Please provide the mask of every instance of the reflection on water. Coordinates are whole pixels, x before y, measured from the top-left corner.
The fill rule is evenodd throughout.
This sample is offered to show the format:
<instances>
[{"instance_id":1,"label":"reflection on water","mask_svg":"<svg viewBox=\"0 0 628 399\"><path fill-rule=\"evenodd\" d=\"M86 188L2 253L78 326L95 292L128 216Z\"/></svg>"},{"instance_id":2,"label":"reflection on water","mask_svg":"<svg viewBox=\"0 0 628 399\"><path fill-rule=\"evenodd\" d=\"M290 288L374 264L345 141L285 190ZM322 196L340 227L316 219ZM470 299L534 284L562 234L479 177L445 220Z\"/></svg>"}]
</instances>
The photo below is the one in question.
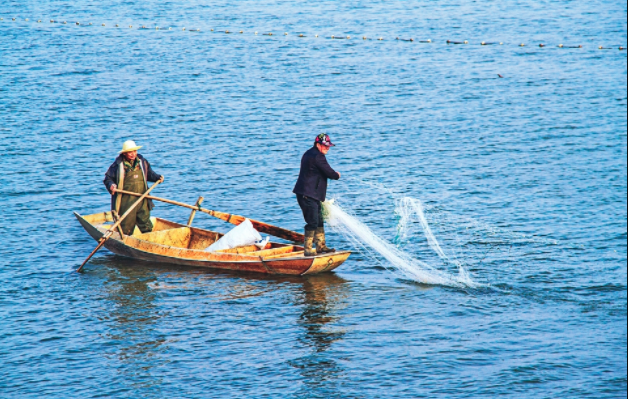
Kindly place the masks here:
<instances>
[{"instance_id":1,"label":"reflection on water","mask_svg":"<svg viewBox=\"0 0 628 399\"><path fill-rule=\"evenodd\" d=\"M159 386L162 382L158 374L152 372L154 368L166 362L159 355L165 349L160 347L166 342L167 337L160 333L160 321L163 315L156 303L157 295L148 286L158 278L148 267L142 267L132 260L114 256L103 257L98 266L106 269L106 281L103 286L109 308L105 317L108 330L104 335L114 349L111 360L117 359L113 367L121 373L123 382L130 384L129 388L136 389L148 389Z\"/></svg>"},{"instance_id":2,"label":"reflection on water","mask_svg":"<svg viewBox=\"0 0 628 399\"><path fill-rule=\"evenodd\" d=\"M298 322L304 328L304 333L300 336L299 341L302 346L310 349L309 353L290 362L294 367L298 368L303 378L304 385L302 394L307 394L311 389L324 390L326 398L337 392L336 385L343 370L341 365L331 356L327 356L326 352L334 342L342 339L345 334L343 330L334 327L334 322L338 322L340 317L339 310L349 294L347 281L334 274L323 274L304 277L301 285L302 289L302 295L300 299L303 309Z\"/></svg>"},{"instance_id":3,"label":"reflection on water","mask_svg":"<svg viewBox=\"0 0 628 399\"><path fill-rule=\"evenodd\" d=\"M357 2L217 1L210 8L202 1L0 1L0 159L4 167L0 202L0 397L172 397L176 398L321 397L626 397L626 168L627 97L626 51L597 51L597 45L626 45L626 3L614 0L563 3L534 0L515 2ZM101 176L127 138L136 141L157 172L167 177L155 195L190 203L205 195L204 208L243 215L294 230L302 228L303 219L292 193L302 155L317 132L329 132L337 145L328 160L343 176L328 189L377 235L389 241L398 233L394 197L418 197L429 209L425 216L444 253L460 260L477 280L502 290L431 288L397 280L366 255L353 254L336 272L351 283L330 276L275 278L133 262L99 252L81 275L71 272L96 245L71 214L101 212L110 206ZM398 244L418 258L448 271L453 265L442 260L425 239L421 223L412 223ZM150 24L244 29L242 35L182 31L154 32L135 29L140 20ZM157 203L154 216L185 222L191 210ZM198 213L193 225L226 233L233 225ZM383 41L328 39L343 32L354 36L382 34ZM435 43L426 45L393 40L430 34ZM337 248L358 249L330 230L330 239ZM446 46L452 35L470 40L469 46ZM537 45L515 46L525 39L553 43L542 50ZM68 18L68 24L34 22L43 18ZM550 49L564 40L583 49ZM510 42L507 46L479 46L482 40ZM284 27L290 35L261 35Z\"/></svg>"},{"instance_id":4,"label":"reflection on water","mask_svg":"<svg viewBox=\"0 0 628 399\"><path fill-rule=\"evenodd\" d=\"M334 397L342 368L327 352L334 342L342 339L346 332L335 327L340 319L340 311L346 302L349 286L346 280L332 273L310 276L274 276L218 270L180 267L173 265L159 265L113 256L104 256L94 263L94 267L102 268L105 272L103 287L106 299L110 306L105 317L108 330L105 336L115 352L111 360L115 360L115 368L132 382L131 389L149 389L162 383L158 370L169 362L160 355L173 350L170 346L179 339L164 332L172 329L172 321L162 309L168 305L162 301L175 298L188 303L203 301L203 308L196 309L200 315L204 312L211 313L218 303L247 303L251 299L282 305L291 310L296 306L301 309L295 325L297 338L293 345L300 356L288 361L288 366L297 370L303 379L301 396L313 389ZM206 338L211 341L219 335L214 329ZM278 325L289 320L278 316L273 322ZM251 319L243 318L242 323L252 323ZM226 326L234 320L222 319ZM269 328L261 323L257 327L261 329ZM256 303L257 309L264 306ZM271 340L273 331L268 331ZM291 325L283 325L291 330Z\"/></svg>"},{"instance_id":5,"label":"reflection on water","mask_svg":"<svg viewBox=\"0 0 628 399\"><path fill-rule=\"evenodd\" d=\"M324 329L326 325L337 320L339 316L335 311L338 305L338 301L344 299L347 294L347 281L334 274L321 275L305 277L302 284L304 309L300 318L300 324L305 328L306 332L303 343L312 347L317 352L324 352L335 341L341 338L344 334L343 332Z\"/></svg>"}]
</instances>

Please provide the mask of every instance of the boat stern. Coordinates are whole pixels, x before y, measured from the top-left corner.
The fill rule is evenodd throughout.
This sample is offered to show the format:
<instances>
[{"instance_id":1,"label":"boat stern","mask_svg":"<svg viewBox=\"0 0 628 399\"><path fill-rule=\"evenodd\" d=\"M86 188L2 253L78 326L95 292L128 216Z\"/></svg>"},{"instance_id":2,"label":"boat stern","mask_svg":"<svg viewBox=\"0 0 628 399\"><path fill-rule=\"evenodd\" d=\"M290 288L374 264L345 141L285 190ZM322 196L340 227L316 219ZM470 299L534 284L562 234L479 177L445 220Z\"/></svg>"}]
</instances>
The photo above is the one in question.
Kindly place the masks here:
<instances>
[{"instance_id":1,"label":"boat stern","mask_svg":"<svg viewBox=\"0 0 628 399\"><path fill-rule=\"evenodd\" d=\"M302 275L313 274L328 272L336 268L346 261L351 254L351 251L344 251L342 252L338 252L326 255L320 255L315 257L311 265Z\"/></svg>"},{"instance_id":2,"label":"boat stern","mask_svg":"<svg viewBox=\"0 0 628 399\"><path fill-rule=\"evenodd\" d=\"M113 222L111 212L103 212L86 216L82 216L76 212L73 213L81 225L85 230L94 240L99 241L102 236L104 235L103 231L99 230L95 225L101 225L108 222Z\"/></svg>"}]
</instances>

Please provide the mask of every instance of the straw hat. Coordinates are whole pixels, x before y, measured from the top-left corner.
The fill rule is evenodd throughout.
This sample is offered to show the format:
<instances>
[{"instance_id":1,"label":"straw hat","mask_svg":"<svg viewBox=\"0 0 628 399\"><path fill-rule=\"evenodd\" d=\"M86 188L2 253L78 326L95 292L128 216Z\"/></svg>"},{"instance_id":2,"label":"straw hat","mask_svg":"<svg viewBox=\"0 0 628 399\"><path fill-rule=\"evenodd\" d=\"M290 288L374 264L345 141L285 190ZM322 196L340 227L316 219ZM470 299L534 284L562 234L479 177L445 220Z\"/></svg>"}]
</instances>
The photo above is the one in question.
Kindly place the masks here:
<instances>
[{"instance_id":1,"label":"straw hat","mask_svg":"<svg viewBox=\"0 0 628 399\"><path fill-rule=\"evenodd\" d=\"M127 152L134 151L139 149L143 147L141 146L137 146L135 142L132 140L128 140L123 143L123 147L121 151L119 153L121 154Z\"/></svg>"}]
</instances>

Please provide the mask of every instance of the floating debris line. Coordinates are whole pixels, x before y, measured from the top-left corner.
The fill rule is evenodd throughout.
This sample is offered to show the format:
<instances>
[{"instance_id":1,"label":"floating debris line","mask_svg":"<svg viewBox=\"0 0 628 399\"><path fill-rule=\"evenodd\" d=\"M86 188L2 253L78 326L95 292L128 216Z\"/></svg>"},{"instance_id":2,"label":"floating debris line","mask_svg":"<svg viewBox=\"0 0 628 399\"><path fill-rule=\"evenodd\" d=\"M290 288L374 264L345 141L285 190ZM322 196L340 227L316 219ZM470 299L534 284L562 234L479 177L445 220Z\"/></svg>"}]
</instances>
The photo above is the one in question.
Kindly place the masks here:
<instances>
[{"instance_id":1,"label":"floating debris line","mask_svg":"<svg viewBox=\"0 0 628 399\"><path fill-rule=\"evenodd\" d=\"M504 46L505 42L492 42L480 41L471 43L469 40L453 40L447 39L442 41L448 45L465 45L472 46L476 45L481 46L497 45ZM348 35L321 35L317 34L311 35L307 35L303 33L299 33L294 35L300 38L313 37L314 39L345 40L351 40L355 38ZM404 38L397 36L391 36L390 39L400 42L430 44L436 42L431 39L426 39ZM152 28L145 25L139 25L141 30L172 31L173 27L167 27L167 28L156 26ZM37 25L42 23L42 19L32 22L30 18L19 19L16 17L12 17L11 22L24 22ZM561 43L555 46L558 48L565 49L582 49L585 47L581 44L573 45L566 45ZM627 48L623 46L617 46L599 45L595 49L605 50L617 49L621 51ZM180 28L173 28L176 30L190 32L202 32L201 28L197 28L187 29L185 26ZM357 36L364 41L371 40L383 41L388 40L383 36L378 36L375 40L366 36ZM94 25L91 22L87 23L83 23L78 20L69 26L85 27ZM228 30L216 30L212 27L209 32L229 34L236 32ZM61 21L50 19L50 24L57 24L68 25L68 21ZM261 33L262 36L274 36L273 32ZM546 43L539 43L537 47L542 48L548 47ZM519 47L526 47L526 43L523 42L516 45ZM290 32L284 32L283 36L286 37L290 36ZM238 30L238 34L244 34L244 30ZM107 27L106 23L102 23L100 27ZM120 28L121 24L115 24L115 28ZM0 22L4 21L4 17L0 17ZM259 35L256 30L253 35ZM133 24L127 26L133 28Z\"/></svg>"}]
</instances>

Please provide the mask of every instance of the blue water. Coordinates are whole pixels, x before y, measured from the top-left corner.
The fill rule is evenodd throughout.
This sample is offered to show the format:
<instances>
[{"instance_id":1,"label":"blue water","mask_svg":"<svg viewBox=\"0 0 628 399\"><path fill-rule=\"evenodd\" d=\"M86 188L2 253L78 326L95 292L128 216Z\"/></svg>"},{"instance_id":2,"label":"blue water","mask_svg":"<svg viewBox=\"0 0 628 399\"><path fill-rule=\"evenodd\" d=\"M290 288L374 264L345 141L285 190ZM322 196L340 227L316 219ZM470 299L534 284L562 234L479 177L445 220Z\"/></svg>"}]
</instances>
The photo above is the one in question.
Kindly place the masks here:
<instances>
[{"instance_id":1,"label":"blue water","mask_svg":"<svg viewBox=\"0 0 628 399\"><path fill-rule=\"evenodd\" d=\"M383 2L181 1L3 1L0 5L0 259L0 398L148 397L383 398L449 397L627 397L627 63L626 59L627 5L622 2ZM295 230L304 226L292 192L301 156L318 132L328 132L337 145L327 157L344 178L330 185L329 195L379 236L435 268L452 274L457 268L432 252L416 221L400 236L395 200L406 196L422 201L432 230L446 254L464 265L479 289L428 285L398 277L382 259L357 251L334 273L309 277L273 277L184 268L128 260L102 250L80 274L72 272L96 245L73 218L72 211L88 214L108 209L109 199L101 180L126 138L145 146L140 151L167 180L154 193L191 204L202 194L207 208L240 214ZM160 204L153 215L186 222L188 210ZM226 232L231 226L198 214L194 225ZM327 240L337 248L357 250L343 235L331 232ZM447 45L445 40L470 42L466 45ZM481 46L482 41L505 44Z\"/></svg>"}]
</instances>

